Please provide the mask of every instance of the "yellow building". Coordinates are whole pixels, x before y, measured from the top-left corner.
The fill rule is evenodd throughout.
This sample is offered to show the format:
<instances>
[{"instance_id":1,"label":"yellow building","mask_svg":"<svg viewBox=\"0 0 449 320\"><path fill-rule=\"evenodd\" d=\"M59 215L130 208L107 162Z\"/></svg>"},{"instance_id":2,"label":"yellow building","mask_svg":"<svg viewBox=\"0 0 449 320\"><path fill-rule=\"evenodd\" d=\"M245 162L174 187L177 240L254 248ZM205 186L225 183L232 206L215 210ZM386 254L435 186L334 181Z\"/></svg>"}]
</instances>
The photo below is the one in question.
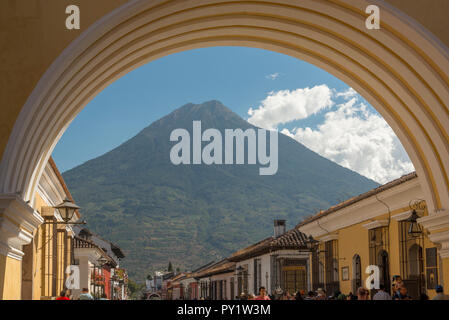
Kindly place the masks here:
<instances>
[{"instance_id":1,"label":"yellow building","mask_svg":"<svg viewBox=\"0 0 449 320\"><path fill-rule=\"evenodd\" d=\"M67 198L73 200L53 160L51 158L45 168L32 204L23 202L17 195L3 195L0 199L0 299L22 299L31 300L50 299L56 297L63 288L66 277L65 271L68 265L72 264L73 256L71 250L74 233L69 225L56 223L63 221L59 213L54 207L61 203ZM77 220L81 217L76 210L73 220Z\"/></svg>"},{"instance_id":2,"label":"yellow building","mask_svg":"<svg viewBox=\"0 0 449 320\"><path fill-rule=\"evenodd\" d=\"M430 235L426 221L428 214L423 195L416 173L411 173L361 195L350 199L306 219L296 226L299 230L319 241L317 251L312 254L311 263L313 289L325 288L329 296L339 289L343 294L354 293L359 286L367 287L365 283L370 273L366 270L369 265L379 266L380 283L390 290L393 275L400 275L412 297L417 298L424 292L431 298L435 295L435 285L440 284L444 285L444 278L449 276L447 270L443 270L441 260L445 250L439 246L438 241ZM410 234L410 220L413 210L421 217L416 220L425 226L419 226L419 233Z\"/></svg>"}]
</instances>

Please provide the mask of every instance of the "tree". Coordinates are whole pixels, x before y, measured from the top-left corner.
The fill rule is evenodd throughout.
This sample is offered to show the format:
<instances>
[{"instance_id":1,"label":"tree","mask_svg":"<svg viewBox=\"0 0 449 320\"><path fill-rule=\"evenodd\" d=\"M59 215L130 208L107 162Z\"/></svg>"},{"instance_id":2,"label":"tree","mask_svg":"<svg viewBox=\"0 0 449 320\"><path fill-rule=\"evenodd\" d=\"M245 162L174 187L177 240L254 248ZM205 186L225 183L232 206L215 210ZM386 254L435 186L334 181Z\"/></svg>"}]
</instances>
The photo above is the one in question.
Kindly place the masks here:
<instances>
[{"instance_id":1,"label":"tree","mask_svg":"<svg viewBox=\"0 0 449 320\"><path fill-rule=\"evenodd\" d=\"M169 261L168 268L168 272L173 272L173 267L171 261Z\"/></svg>"}]
</instances>

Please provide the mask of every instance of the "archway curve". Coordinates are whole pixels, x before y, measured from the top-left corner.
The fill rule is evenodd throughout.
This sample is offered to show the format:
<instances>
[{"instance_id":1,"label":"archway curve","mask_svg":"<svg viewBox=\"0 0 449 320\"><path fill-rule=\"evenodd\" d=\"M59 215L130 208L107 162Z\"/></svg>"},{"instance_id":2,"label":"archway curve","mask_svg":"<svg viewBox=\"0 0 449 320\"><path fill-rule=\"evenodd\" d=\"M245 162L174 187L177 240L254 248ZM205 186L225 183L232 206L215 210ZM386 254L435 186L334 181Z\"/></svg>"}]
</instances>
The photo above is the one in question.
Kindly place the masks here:
<instances>
[{"instance_id":1,"label":"archway curve","mask_svg":"<svg viewBox=\"0 0 449 320\"><path fill-rule=\"evenodd\" d=\"M22 109L9 140L0 165L0 193L20 193L25 200L31 200L45 164L60 137L70 123L88 102L110 83L139 66L172 53L209 46L246 46L266 49L290 55L313 64L329 72L354 88L381 113L401 140L417 171L430 212L449 208L449 68L449 50L418 24L382 1L346 0L259 0L255 1L217 0L172 0L158 1L134 0L116 10L93 25L68 47L52 65L40 81ZM370 4L377 4L381 9L381 30L367 30L365 26L365 8Z\"/></svg>"}]
</instances>

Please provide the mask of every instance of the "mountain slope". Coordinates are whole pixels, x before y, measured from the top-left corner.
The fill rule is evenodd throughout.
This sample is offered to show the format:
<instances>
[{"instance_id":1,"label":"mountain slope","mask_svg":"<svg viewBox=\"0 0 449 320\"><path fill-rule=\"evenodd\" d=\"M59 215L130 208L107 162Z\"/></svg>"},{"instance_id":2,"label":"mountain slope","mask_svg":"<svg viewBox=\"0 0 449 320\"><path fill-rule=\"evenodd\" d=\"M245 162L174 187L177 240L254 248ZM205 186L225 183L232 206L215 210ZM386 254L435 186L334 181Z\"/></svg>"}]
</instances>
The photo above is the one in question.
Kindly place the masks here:
<instances>
[{"instance_id":1,"label":"mountain slope","mask_svg":"<svg viewBox=\"0 0 449 320\"><path fill-rule=\"evenodd\" d=\"M217 101L211 101L200 105L188 104L155 122L128 141L111 151L63 174L68 185L91 229L121 246L127 254L124 264L130 271L131 276L142 278L151 270L167 266L169 261L182 269L194 267L229 254L233 251L272 234L272 221L276 218L284 218L292 226L305 216L350 197L376 187L376 183L350 170L344 168L318 155L287 136L279 134L279 162L277 174L272 176L259 176L259 165L173 165L170 161L170 149L176 143L169 140L172 130L183 127L192 133L192 121L201 119L203 131L208 128L217 128L224 133L224 129L245 129L254 127Z\"/></svg>"}]
</instances>

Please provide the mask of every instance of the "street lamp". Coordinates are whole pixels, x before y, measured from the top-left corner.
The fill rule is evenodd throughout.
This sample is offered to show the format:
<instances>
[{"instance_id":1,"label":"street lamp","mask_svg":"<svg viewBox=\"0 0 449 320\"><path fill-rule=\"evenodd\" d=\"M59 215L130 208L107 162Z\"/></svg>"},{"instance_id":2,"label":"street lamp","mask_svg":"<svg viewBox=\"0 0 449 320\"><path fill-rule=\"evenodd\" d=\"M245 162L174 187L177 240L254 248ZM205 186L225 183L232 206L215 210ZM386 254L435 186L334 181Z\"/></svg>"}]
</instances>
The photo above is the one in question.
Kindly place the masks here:
<instances>
[{"instance_id":1,"label":"street lamp","mask_svg":"<svg viewBox=\"0 0 449 320\"><path fill-rule=\"evenodd\" d=\"M416 211L417 210L413 210L411 216L405 221L410 222L409 231L408 229L408 234L414 237L417 237L421 235L422 233L421 227L419 225L417 221L417 220L419 217Z\"/></svg>"},{"instance_id":2,"label":"street lamp","mask_svg":"<svg viewBox=\"0 0 449 320\"><path fill-rule=\"evenodd\" d=\"M238 275L245 270L244 269L241 265L237 267L236 270L236 275Z\"/></svg>"},{"instance_id":3,"label":"street lamp","mask_svg":"<svg viewBox=\"0 0 449 320\"><path fill-rule=\"evenodd\" d=\"M63 202L60 204L54 207L54 208L58 210L62 218L65 223L69 223L69 221L71 221L76 210L81 209L69 199L65 198Z\"/></svg>"},{"instance_id":4,"label":"street lamp","mask_svg":"<svg viewBox=\"0 0 449 320\"><path fill-rule=\"evenodd\" d=\"M425 202L422 200L412 200L414 201L410 201L409 206L411 210L412 208L412 213L410 217L404 221L411 223L410 224L408 234L412 236L413 237L419 237L422 233L423 232L417 221L419 217L417 210L424 210L425 208Z\"/></svg>"},{"instance_id":5,"label":"street lamp","mask_svg":"<svg viewBox=\"0 0 449 320\"><path fill-rule=\"evenodd\" d=\"M316 250L317 246L318 248L319 241L315 239L314 239L312 235L309 235L309 236L306 243L307 248L312 251Z\"/></svg>"},{"instance_id":6,"label":"street lamp","mask_svg":"<svg viewBox=\"0 0 449 320\"><path fill-rule=\"evenodd\" d=\"M62 223L61 221L47 221L43 223L46 224L64 224L71 225L86 224L86 222L85 221L77 222L71 222L72 219L76 210L80 209L80 207L73 203L74 202L67 198L65 198L63 202L60 204L52 208L59 210L58 211L63 219Z\"/></svg>"},{"instance_id":7,"label":"street lamp","mask_svg":"<svg viewBox=\"0 0 449 320\"><path fill-rule=\"evenodd\" d=\"M97 260L100 267L103 267L108 261L109 260L104 257L102 256Z\"/></svg>"}]
</instances>

